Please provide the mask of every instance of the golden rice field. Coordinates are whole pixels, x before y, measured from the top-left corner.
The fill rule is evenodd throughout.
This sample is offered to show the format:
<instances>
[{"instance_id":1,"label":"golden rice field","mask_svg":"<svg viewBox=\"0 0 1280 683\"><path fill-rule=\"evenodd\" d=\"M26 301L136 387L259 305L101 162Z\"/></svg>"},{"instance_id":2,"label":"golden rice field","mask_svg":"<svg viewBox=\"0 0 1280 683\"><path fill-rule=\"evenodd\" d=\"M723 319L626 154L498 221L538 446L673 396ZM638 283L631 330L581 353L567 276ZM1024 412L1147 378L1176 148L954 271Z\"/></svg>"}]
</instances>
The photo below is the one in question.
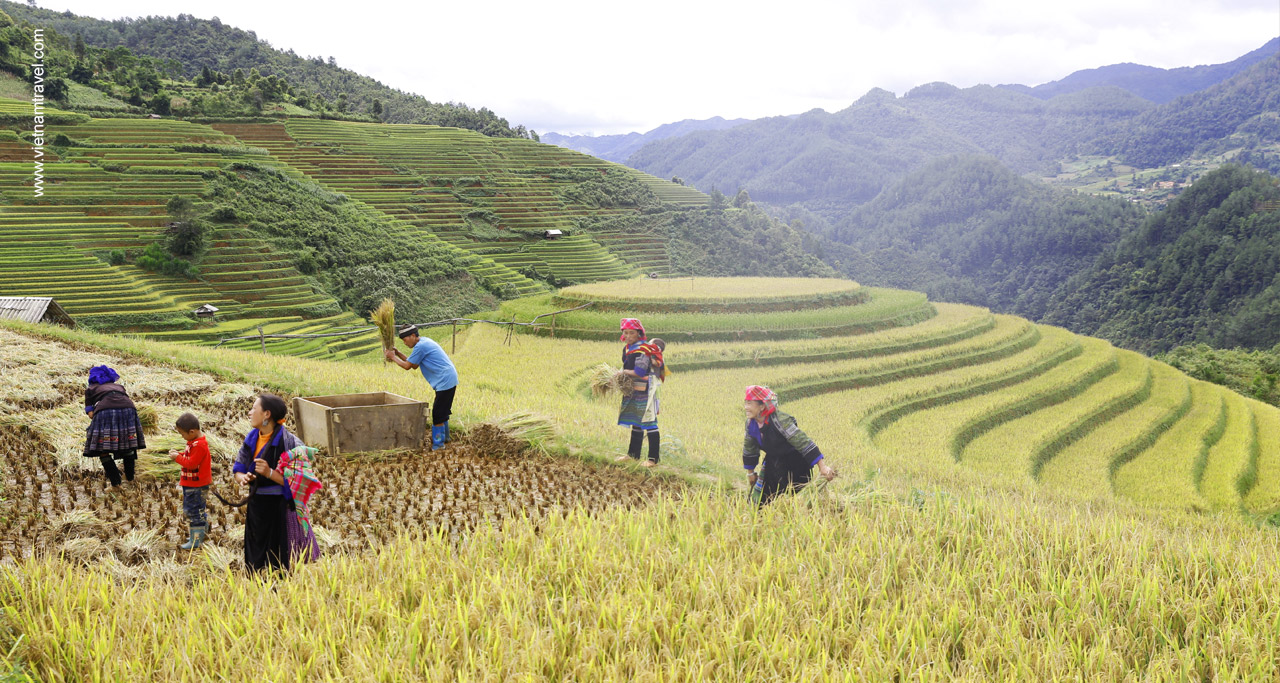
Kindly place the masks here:
<instances>
[{"instance_id":1,"label":"golden rice field","mask_svg":"<svg viewBox=\"0 0 1280 683\"><path fill-rule=\"evenodd\" d=\"M627 281L612 281L574 285L560 290L555 297L568 303L594 302L597 307L615 308L620 306L637 310L667 310L683 306L714 305L739 307L750 306L775 308L777 303L806 308L816 303L854 298L860 290L858 283L849 280L834 278L696 277L675 277L671 278L638 278Z\"/></svg>"},{"instance_id":2,"label":"golden rice field","mask_svg":"<svg viewBox=\"0 0 1280 683\"><path fill-rule=\"evenodd\" d=\"M1280 537L1264 519L1280 509L1280 411L1099 340L966 306L934 303L926 311L911 297L864 287L869 297L858 304L834 300L797 311L798 327L853 331L754 341L716 341L681 336L681 309L640 316L650 334L664 337L670 375L662 390L663 462L656 475L606 463L625 448L625 430L615 426L618 396L592 393L592 370L621 360L619 342L509 333L499 326L476 326L459 335L453 356L460 373L454 422L474 426L506 415L535 413L551 419L558 437L540 444L554 454L488 459L481 452L438 459L483 503L507 499L494 463L532 462L534 478L574 463L592 483L572 486L583 502L615 497L619 505L521 503L456 528L427 524L331 545L325 560L264 583L233 571L234 538L196 563L170 560L143 580L94 559L108 554L127 566L145 540L95 529L100 556L78 546L42 553L10 552L0 568L0 673L43 680L212 678L396 680L1269 680L1280 662L1273 624L1280 623ZM431 392L418 373L367 361L289 360L241 350L205 349L5 323L1 331L25 346L72 343L76 354L112 356L152 370L299 395L384 390L429 401ZM757 513L746 504L740 463L745 384L769 384L842 475ZM317 524L355 528L392 507L411 519L431 520L433 487L404 481L410 495L381 501L378 485L399 468L424 467L425 454L358 475L326 472L338 484L313 498ZM16 522L56 550L68 542L77 498ZM3 395L10 424L54 409L72 390L61 379L39 396ZM5 459L0 497L17 501L25 484ZM696 316L702 328L732 331L737 310ZM637 283L629 281L592 289L613 308ZM858 306L879 307L880 328L857 327ZM247 634L287 634L288 647L257 645ZM6 372L41 373L43 363L7 360ZM601 334L618 311L578 319ZM199 401L200 390L174 401ZM728 303L733 291L706 302Z\"/></svg>"}]
</instances>

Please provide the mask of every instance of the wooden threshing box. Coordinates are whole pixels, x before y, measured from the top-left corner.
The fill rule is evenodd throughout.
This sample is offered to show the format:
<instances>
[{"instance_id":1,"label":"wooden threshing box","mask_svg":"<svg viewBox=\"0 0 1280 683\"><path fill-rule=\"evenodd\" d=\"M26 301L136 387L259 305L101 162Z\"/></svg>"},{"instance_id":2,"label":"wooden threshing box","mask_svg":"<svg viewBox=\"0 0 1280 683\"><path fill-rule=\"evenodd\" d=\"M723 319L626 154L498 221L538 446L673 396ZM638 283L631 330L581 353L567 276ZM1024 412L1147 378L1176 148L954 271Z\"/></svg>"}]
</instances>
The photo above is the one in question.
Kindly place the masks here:
<instances>
[{"instance_id":1,"label":"wooden threshing box","mask_svg":"<svg viewBox=\"0 0 1280 683\"><path fill-rule=\"evenodd\" d=\"M385 392L314 397L296 397L293 402L293 412L298 437L309 446L326 448L329 454L408 448L420 448L426 445L426 426L430 413L428 403Z\"/></svg>"}]
</instances>

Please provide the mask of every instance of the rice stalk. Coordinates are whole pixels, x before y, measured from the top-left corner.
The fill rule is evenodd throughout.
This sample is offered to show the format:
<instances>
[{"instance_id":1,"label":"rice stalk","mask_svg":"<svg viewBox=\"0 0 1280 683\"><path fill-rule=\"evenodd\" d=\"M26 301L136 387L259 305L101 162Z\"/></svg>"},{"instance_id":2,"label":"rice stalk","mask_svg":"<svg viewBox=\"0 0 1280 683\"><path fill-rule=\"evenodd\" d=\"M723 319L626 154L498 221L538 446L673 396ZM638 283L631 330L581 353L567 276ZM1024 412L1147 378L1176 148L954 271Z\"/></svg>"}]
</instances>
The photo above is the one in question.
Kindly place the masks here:
<instances>
[{"instance_id":1,"label":"rice stalk","mask_svg":"<svg viewBox=\"0 0 1280 683\"><path fill-rule=\"evenodd\" d=\"M116 541L116 546L123 556L124 560L129 563L134 564L144 561L156 550L159 543L159 532L155 529L133 529Z\"/></svg>"},{"instance_id":2,"label":"rice stalk","mask_svg":"<svg viewBox=\"0 0 1280 683\"><path fill-rule=\"evenodd\" d=\"M511 414L490 423L515 440L525 442L531 447L545 454L554 443L557 435L554 423L549 417L525 411Z\"/></svg>"},{"instance_id":3,"label":"rice stalk","mask_svg":"<svg viewBox=\"0 0 1280 683\"><path fill-rule=\"evenodd\" d=\"M139 566L141 573L150 581L156 581L181 582L188 578L189 571L188 567L175 561L172 557L163 557Z\"/></svg>"},{"instance_id":4,"label":"rice stalk","mask_svg":"<svg viewBox=\"0 0 1280 683\"><path fill-rule=\"evenodd\" d=\"M207 568L216 573L220 573L232 568L241 560L241 556L235 552L209 542L205 542L200 547Z\"/></svg>"},{"instance_id":5,"label":"rice stalk","mask_svg":"<svg viewBox=\"0 0 1280 683\"><path fill-rule=\"evenodd\" d=\"M592 369L588 380L594 397L603 397L613 394L630 395L633 384L632 378L621 370L614 368L606 363L601 363Z\"/></svg>"},{"instance_id":6,"label":"rice stalk","mask_svg":"<svg viewBox=\"0 0 1280 683\"><path fill-rule=\"evenodd\" d=\"M371 312L370 319L379 329L381 343L384 350L393 349L396 335L394 316L394 303L390 298L386 298Z\"/></svg>"},{"instance_id":7,"label":"rice stalk","mask_svg":"<svg viewBox=\"0 0 1280 683\"><path fill-rule=\"evenodd\" d=\"M96 565L110 575L120 582L137 580L143 577L143 572L140 568L127 565L114 555L109 553L96 560Z\"/></svg>"},{"instance_id":8,"label":"rice stalk","mask_svg":"<svg viewBox=\"0 0 1280 683\"><path fill-rule=\"evenodd\" d=\"M237 543L243 542L245 530L244 524L240 524L227 528L226 533L228 539Z\"/></svg>"},{"instance_id":9,"label":"rice stalk","mask_svg":"<svg viewBox=\"0 0 1280 683\"><path fill-rule=\"evenodd\" d=\"M62 535L74 529L80 530L85 529L95 529L101 527L106 523L90 510L76 509L59 516L50 522L50 528L57 535Z\"/></svg>"},{"instance_id":10,"label":"rice stalk","mask_svg":"<svg viewBox=\"0 0 1280 683\"><path fill-rule=\"evenodd\" d=\"M318 544L325 549L332 549L340 546L346 543L346 540L340 532L328 529L316 524L311 524Z\"/></svg>"},{"instance_id":11,"label":"rice stalk","mask_svg":"<svg viewBox=\"0 0 1280 683\"><path fill-rule=\"evenodd\" d=\"M61 544L60 551L67 557L86 564L90 564L105 552L109 552L109 547L97 538L89 536L69 539Z\"/></svg>"},{"instance_id":12,"label":"rice stalk","mask_svg":"<svg viewBox=\"0 0 1280 683\"><path fill-rule=\"evenodd\" d=\"M136 410L139 421L145 433L150 434L156 432L159 422L159 414L155 408L151 406L138 406Z\"/></svg>"},{"instance_id":13,"label":"rice stalk","mask_svg":"<svg viewBox=\"0 0 1280 683\"><path fill-rule=\"evenodd\" d=\"M137 474L141 477L162 481L176 481L180 478L181 468L168 456L168 450L173 449L182 450L186 444L179 439L160 439L151 443L148 448L137 452L136 468Z\"/></svg>"}]
</instances>

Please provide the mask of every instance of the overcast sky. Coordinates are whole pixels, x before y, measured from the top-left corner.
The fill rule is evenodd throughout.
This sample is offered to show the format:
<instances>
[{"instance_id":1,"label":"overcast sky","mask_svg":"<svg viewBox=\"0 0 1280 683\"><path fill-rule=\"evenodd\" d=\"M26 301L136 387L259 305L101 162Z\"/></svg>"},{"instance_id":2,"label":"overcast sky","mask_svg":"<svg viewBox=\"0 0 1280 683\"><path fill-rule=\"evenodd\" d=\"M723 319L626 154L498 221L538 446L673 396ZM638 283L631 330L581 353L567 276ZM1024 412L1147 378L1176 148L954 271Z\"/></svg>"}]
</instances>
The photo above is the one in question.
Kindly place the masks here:
<instances>
[{"instance_id":1,"label":"overcast sky","mask_svg":"<svg viewBox=\"0 0 1280 683\"><path fill-rule=\"evenodd\" d=\"M1228 62L1280 35L1280 2L1273 0L875 0L836 2L812 0L761 3L690 0L511 2L504 0L481 2L277 2L251 0L37 0L40 7L106 19L185 13L251 30L277 48L307 55L335 56L338 65L376 78L385 84L438 101L455 101L492 109L512 122L543 132L603 134L647 130L667 122L690 118L756 118L819 109L841 110L874 86L899 94L925 82L944 81L960 86L1008 83L1036 85L1076 71L1125 61L1166 68Z\"/></svg>"}]
</instances>

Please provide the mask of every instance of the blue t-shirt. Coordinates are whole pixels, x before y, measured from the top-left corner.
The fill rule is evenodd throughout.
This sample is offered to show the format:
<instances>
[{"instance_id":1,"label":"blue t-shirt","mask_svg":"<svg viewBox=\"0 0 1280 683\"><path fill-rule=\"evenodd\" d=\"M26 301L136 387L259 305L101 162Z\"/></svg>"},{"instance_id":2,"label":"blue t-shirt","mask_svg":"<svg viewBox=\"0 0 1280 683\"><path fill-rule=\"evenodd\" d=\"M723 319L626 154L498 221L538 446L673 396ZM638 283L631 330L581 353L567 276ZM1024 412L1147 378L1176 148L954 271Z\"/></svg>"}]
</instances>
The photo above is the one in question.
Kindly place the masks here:
<instances>
[{"instance_id":1,"label":"blue t-shirt","mask_svg":"<svg viewBox=\"0 0 1280 683\"><path fill-rule=\"evenodd\" d=\"M435 391L442 391L456 387L458 380L456 369L442 347L434 340L423 337L414 347L407 359L408 363L417 365L423 376Z\"/></svg>"}]
</instances>

